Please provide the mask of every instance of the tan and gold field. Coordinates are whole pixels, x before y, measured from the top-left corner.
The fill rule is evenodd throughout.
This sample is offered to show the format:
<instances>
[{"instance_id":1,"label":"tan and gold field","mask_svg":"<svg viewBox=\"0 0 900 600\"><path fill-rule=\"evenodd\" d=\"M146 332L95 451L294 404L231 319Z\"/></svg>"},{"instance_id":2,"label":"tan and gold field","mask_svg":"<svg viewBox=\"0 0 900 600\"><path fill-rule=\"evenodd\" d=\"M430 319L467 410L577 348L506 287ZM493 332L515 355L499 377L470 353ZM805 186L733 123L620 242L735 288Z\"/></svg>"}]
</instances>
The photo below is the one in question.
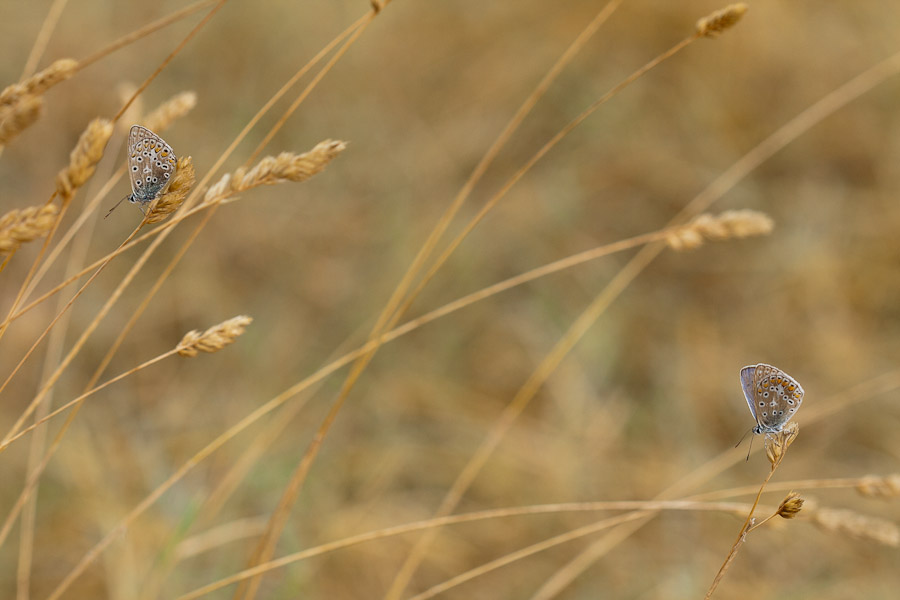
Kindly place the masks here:
<instances>
[{"instance_id":1,"label":"tan and gold field","mask_svg":"<svg viewBox=\"0 0 900 600\"><path fill-rule=\"evenodd\" d=\"M0 599L320 599L896 599L900 586L900 4L886 0L842 2L760 0L727 7L709 0L513 1L162 1L3 0L0 31ZM805 389L802 407L783 431L738 442L756 424L741 390L740 369L760 362L777 366ZM140 206L118 200L131 194L129 128L137 123L155 132L178 156L174 182Z\"/></svg>"}]
</instances>

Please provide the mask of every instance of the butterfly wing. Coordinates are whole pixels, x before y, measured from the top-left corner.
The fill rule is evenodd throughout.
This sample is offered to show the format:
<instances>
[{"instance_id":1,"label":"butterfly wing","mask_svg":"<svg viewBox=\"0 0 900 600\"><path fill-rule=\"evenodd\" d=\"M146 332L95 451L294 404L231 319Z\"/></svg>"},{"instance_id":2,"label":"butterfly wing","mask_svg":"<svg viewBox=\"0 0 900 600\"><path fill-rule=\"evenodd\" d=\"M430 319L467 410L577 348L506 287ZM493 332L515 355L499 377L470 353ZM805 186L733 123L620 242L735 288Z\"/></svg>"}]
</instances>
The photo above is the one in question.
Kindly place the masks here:
<instances>
[{"instance_id":1,"label":"butterfly wing","mask_svg":"<svg viewBox=\"0 0 900 600\"><path fill-rule=\"evenodd\" d=\"M133 192L132 201L145 203L154 199L167 188L174 174L177 160L173 149L161 138L150 130L138 125L133 125L129 133L128 154L128 168Z\"/></svg>"},{"instance_id":2,"label":"butterfly wing","mask_svg":"<svg viewBox=\"0 0 900 600\"><path fill-rule=\"evenodd\" d=\"M760 364L756 367L754 379L754 392L758 401L764 404L757 413L757 419L764 431L773 432L780 431L784 426L796 413L802 402L804 391L798 382L788 374L773 366L764 364Z\"/></svg>"},{"instance_id":3,"label":"butterfly wing","mask_svg":"<svg viewBox=\"0 0 900 600\"><path fill-rule=\"evenodd\" d=\"M753 366L747 366L741 369L740 376L742 389L749 408L754 419L758 421L756 409L754 405L754 379L756 367L755 365Z\"/></svg>"},{"instance_id":4,"label":"butterfly wing","mask_svg":"<svg viewBox=\"0 0 900 600\"><path fill-rule=\"evenodd\" d=\"M133 195L137 196L143 187L142 162L137 160L140 153L141 142L145 138L145 134L148 130L138 125L133 125L130 130L129 134L127 150L128 154L127 159L127 164Z\"/></svg>"}]
</instances>

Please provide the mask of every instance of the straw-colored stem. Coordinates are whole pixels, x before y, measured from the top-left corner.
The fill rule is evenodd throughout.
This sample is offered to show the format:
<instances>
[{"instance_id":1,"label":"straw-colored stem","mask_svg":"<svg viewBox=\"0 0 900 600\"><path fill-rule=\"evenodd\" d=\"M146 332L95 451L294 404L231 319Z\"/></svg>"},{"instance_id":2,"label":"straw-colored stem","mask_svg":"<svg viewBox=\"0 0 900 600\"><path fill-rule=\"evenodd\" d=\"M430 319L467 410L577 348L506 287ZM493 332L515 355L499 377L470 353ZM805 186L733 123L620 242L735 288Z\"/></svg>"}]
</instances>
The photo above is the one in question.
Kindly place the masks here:
<instances>
[{"instance_id":1,"label":"straw-colored stem","mask_svg":"<svg viewBox=\"0 0 900 600\"><path fill-rule=\"evenodd\" d=\"M17 573L17 600L28 600L31 587L31 571L33 559L35 526L37 513L37 493L40 476L37 472L40 467L45 450L48 433L47 426L38 426L29 441L29 445L26 482L33 481L33 488L30 492L30 497L23 507L19 531L19 557ZM66 318L52 331L43 360L42 380L47 378L62 355L67 332L71 319ZM85 236L69 255L66 271L70 272L82 263L87 252L89 239ZM41 403L35 414L35 422L45 418L50 409L50 402ZM56 311L62 311L63 301L60 297Z\"/></svg>"},{"instance_id":2,"label":"straw-colored stem","mask_svg":"<svg viewBox=\"0 0 900 600\"><path fill-rule=\"evenodd\" d=\"M518 392L500 417L486 440L467 464L447 493L435 515L440 516L448 514L454 509L462 495L514 421L553 370L592 323L656 254L651 246L642 250L632 262L634 266L631 271L622 271L585 311ZM397 312L396 319L407 309L452 253L483 218L515 184L532 167L563 138L607 101L642 75L697 39L697 35L692 34L633 73L596 101L555 135L504 184L500 191L491 198L448 246L428 271ZM397 600L416 570L436 532L428 532L414 545L385 597L386 600Z\"/></svg>"},{"instance_id":3,"label":"straw-colored stem","mask_svg":"<svg viewBox=\"0 0 900 600\"><path fill-rule=\"evenodd\" d=\"M348 38L344 43L326 63L320 71L316 74L308 85L298 96L267 133L255 149L243 164L244 168L248 168L256 161L263 150L323 78L344 55L371 23L375 15L374 11L360 19L360 25L354 24Z\"/></svg>"},{"instance_id":4,"label":"straw-colored stem","mask_svg":"<svg viewBox=\"0 0 900 600\"><path fill-rule=\"evenodd\" d=\"M476 166L459 192L433 229L402 277L385 306L379 315L369 337L371 342L386 329L390 329L401 317L405 310L395 312L397 307L407 292L413 280L432 253L454 217L507 142L562 70L581 49L618 6L620 2L613 0L602 9L559 58L516 112ZM372 355L364 355L344 383L341 395L346 395L359 375L371 359Z\"/></svg>"},{"instance_id":5,"label":"straw-colored stem","mask_svg":"<svg viewBox=\"0 0 900 600\"><path fill-rule=\"evenodd\" d=\"M145 295L140 304L131 314L128 321L121 329L117 337L104 356L93 373L87 384L88 388L98 381L125 339L131 331L150 304L152 300L183 257L216 212L217 206L213 206L207 213L185 241L151 288Z\"/></svg>"},{"instance_id":6,"label":"straw-colored stem","mask_svg":"<svg viewBox=\"0 0 900 600\"><path fill-rule=\"evenodd\" d=\"M562 69L571 59L615 9L618 3L613 0L602 10L555 64L519 109L478 164L459 193L443 215L416 256L392 294L378 318L369 337L370 342L376 339L385 328L389 328L399 320L403 312L398 312L389 326L385 327L396 307L408 289L414 277L436 246L452 219L505 144ZM364 354L345 380L339 395L319 432L325 434L327 430L359 376L372 358L376 345L370 353ZM311 462L306 457L318 451L318 443L313 442L295 474L297 478L304 477ZM300 489L292 482L291 489ZM269 549L275 544L271 541Z\"/></svg>"},{"instance_id":7,"label":"straw-colored stem","mask_svg":"<svg viewBox=\"0 0 900 600\"><path fill-rule=\"evenodd\" d=\"M32 279L24 294L24 299L28 299L59 256L71 241L88 219L92 217L100 203L109 193L125 173L126 165L123 164L110 176L101 188L87 204L41 265L37 273ZM142 121L154 131L163 131L169 127L174 120L182 116L192 109L196 99L191 93L181 93L174 96L162 104ZM71 281L87 272L90 268L76 274L67 281ZM156 121L151 126L150 120ZM100 262L94 265L99 266Z\"/></svg>"},{"instance_id":8,"label":"straw-colored stem","mask_svg":"<svg viewBox=\"0 0 900 600\"><path fill-rule=\"evenodd\" d=\"M604 6L551 67L535 88L518 109L480 160L448 207L442 215L399 282L378 318L372 334L380 333L396 310L398 306L425 262L431 255L455 216L506 144L528 115L559 75L621 3L619 0L612 0Z\"/></svg>"},{"instance_id":9,"label":"straw-colored stem","mask_svg":"<svg viewBox=\"0 0 900 600\"><path fill-rule=\"evenodd\" d=\"M174 218L159 228L163 230L115 290L112 298L89 326L91 332L108 309L130 282L156 248L167 236L173 225L192 212L191 202L201 196L195 191L185 202ZM79 562L64 578L51 594L48 600L55 600L66 590L97 557L115 536L106 536L90 551ZM152 495L131 513L134 519L148 507L152 505L156 497L164 492L165 483L159 489L159 495ZM212 172L225 161L224 154L204 180L199 183L195 189L202 189L212 175ZM169 480L172 484L183 475L176 473ZM210 453L214 451L215 441L204 450ZM190 470L194 465L185 465L184 473ZM334 63L322 68L327 71ZM237 140L231 147L237 147ZM202 206L198 209L208 208L208 206ZM223 435L228 434L232 430L228 430Z\"/></svg>"},{"instance_id":10,"label":"straw-colored stem","mask_svg":"<svg viewBox=\"0 0 900 600\"><path fill-rule=\"evenodd\" d=\"M449 314L473 303L514 287L575 265L652 241L665 239L669 234L669 230L662 230L603 246L571 256L513 277L458 299L407 323L391 332L379 343L384 343L414 330L436 319ZM40 423L45 422L74 405L74 412L78 410L87 396L83 396L78 404L74 402L55 411ZM368 347L357 349L356 354L347 355L343 357L345 365L361 354L366 350L374 347L374 343ZM91 389L101 374L103 367L96 369L86 388ZM57 436L57 443L62 437L75 414L73 411ZM29 428L21 432L7 443L10 444L33 429ZM14 518L19 513L13 512L4 526L5 531L11 525L10 518ZM36 476L40 475L47 463L46 459L37 471ZM112 354L112 350L104 359L104 365L108 364L108 360ZM135 322L133 318L125 328L127 329ZM157 286L161 284L163 277L159 278ZM199 226L195 231L194 236L200 231ZM5 536L0 534L0 544ZM181 251L187 249L187 242ZM114 344L112 348L116 348L118 344ZM1 451L6 446L0 446Z\"/></svg>"},{"instance_id":11,"label":"straw-colored stem","mask_svg":"<svg viewBox=\"0 0 900 600\"><path fill-rule=\"evenodd\" d=\"M181 51L189 42L212 18L224 5L227 0L219 0L217 3L191 31L187 34L175 49L169 54L149 77L135 90L130 99L126 101L120 109L112 119L113 123L117 122L134 101Z\"/></svg>"},{"instance_id":12,"label":"straw-colored stem","mask_svg":"<svg viewBox=\"0 0 900 600\"><path fill-rule=\"evenodd\" d=\"M7 327L10 323L20 318L88 273L98 268L114 258L147 240L162 234L181 222L199 212L210 209L211 204L198 207L170 220L138 237L129 236L129 241L121 243L115 250L93 262L37 298L9 317L0 325L0 329Z\"/></svg>"},{"instance_id":13,"label":"straw-colored stem","mask_svg":"<svg viewBox=\"0 0 900 600\"><path fill-rule=\"evenodd\" d=\"M867 480L867 477L796 480L778 483L770 483L765 490L769 493L776 492L782 492L800 488L805 490L816 489L840 489L857 488ZM689 496L689 500L708 501L734 497L756 493L758 485L729 488Z\"/></svg>"},{"instance_id":14,"label":"straw-colored stem","mask_svg":"<svg viewBox=\"0 0 900 600\"><path fill-rule=\"evenodd\" d=\"M556 134L513 175L479 210L432 265L398 310L398 316L402 316L452 254L481 221L530 169L567 135L604 104L641 76L697 39L696 35L683 40L633 73L602 96Z\"/></svg>"},{"instance_id":15,"label":"straw-colored stem","mask_svg":"<svg viewBox=\"0 0 900 600\"><path fill-rule=\"evenodd\" d=\"M5 333L20 302L22 302L26 289L34 276L48 247L52 240L65 214L70 203L63 201L52 228L45 238L41 248L34 260L20 287L3 323L0 326L0 340ZM55 191L47 203L48 204L53 201L57 195ZM3 386L0 386L0 393L2 393Z\"/></svg>"},{"instance_id":16,"label":"straw-colored stem","mask_svg":"<svg viewBox=\"0 0 900 600\"><path fill-rule=\"evenodd\" d=\"M202 204L195 210L194 205L203 195L199 192L206 187L225 162L257 123L294 84L316 64L322 60L333 48L368 21L368 13L356 21L335 37L293 76L289 81L284 84L254 116L217 160L207 174L195 187L196 192L192 194L185 202L185 216L206 207ZM308 84L302 95L307 96L321 79L320 77ZM331 66L325 66L320 73L329 71ZM175 221L180 220L177 216Z\"/></svg>"},{"instance_id":17,"label":"straw-colored stem","mask_svg":"<svg viewBox=\"0 0 900 600\"><path fill-rule=\"evenodd\" d=\"M76 188L92 175L95 166L102 156L103 149L112 132L111 126L102 119L97 119L90 124L72 152L69 166L57 176L57 189L46 204L52 202L61 189L66 193L61 194L61 206L54 223L21 286L4 322L0 326L0 337L1 339L12 319L13 314L17 308L37 271L43 257L61 223ZM21 360L17 366L0 387L0 394L12 378L56 322L84 289L83 287L62 310ZM102 264L91 278L91 281L100 272L106 263Z\"/></svg>"},{"instance_id":18,"label":"straw-colored stem","mask_svg":"<svg viewBox=\"0 0 900 600\"><path fill-rule=\"evenodd\" d=\"M753 524L753 515L759 503L759 501L765 488L781 461L779 461L773 465L760 487L745 520L742 524L737 537L705 596L705 600L711 598L725 574L735 558L737 553L745 541L746 536Z\"/></svg>"},{"instance_id":19,"label":"straw-colored stem","mask_svg":"<svg viewBox=\"0 0 900 600\"><path fill-rule=\"evenodd\" d=\"M56 382L75 355L99 323L99 319L95 319L93 323L83 332L79 340L54 373L50 376L32 401L0 443L0 452L4 449L9 438L17 433L24 422L32 413L45 396L47 392ZM0 394L2 392L42 341L77 299L110 262L108 261L98 268L57 314L22 358L4 382L0 387ZM112 298L105 306L111 306ZM128 239L135 234L134 231ZM114 294L115 298L119 297Z\"/></svg>"},{"instance_id":20,"label":"straw-colored stem","mask_svg":"<svg viewBox=\"0 0 900 600\"><path fill-rule=\"evenodd\" d=\"M107 261L137 244L157 234L161 234L188 217L202 210L208 209L215 205L208 204L183 212L163 225L144 235L130 243L125 243L116 251L100 260ZM288 86L282 88L254 117L217 162L207 175L194 190L200 190L209 180L215 171L226 159L252 127L274 103L275 99L287 90ZM203 222L194 232L170 264L163 276L158 279L151 292L147 295L142 303L142 307L128 323L132 325L160 287L166 278L208 221L212 215L208 215ZM95 263L48 292L8 319L4 325L21 316L82 275L98 263ZM353 25L340 35L301 70L294 78L294 81L325 54L327 50L353 31ZM104 359L95 374L101 373L130 329L126 327ZM194 198L199 197L199 191L195 191L190 197ZM190 198L185 203L190 202Z\"/></svg>"},{"instance_id":21,"label":"straw-colored stem","mask_svg":"<svg viewBox=\"0 0 900 600\"><path fill-rule=\"evenodd\" d=\"M655 510L722 512L734 513L746 511L749 505L742 503L691 503L676 500L672 501L625 501L552 504L494 509L429 519L381 529L348 537L284 556L253 568L245 570L194 590L177 598L177 600L193 600L239 581L301 561L357 545L409 533L477 521L526 515L563 513L587 511L650 509ZM614 526L634 518L630 515L620 515L581 527L523 549L492 563L489 568L479 567L453 579L453 585L447 585L443 590L505 565L550 548Z\"/></svg>"},{"instance_id":22,"label":"straw-colored stem","mask_svg":"<svg viewBox=\"0 0 900 600\"><path fill-rule=\"evenodd\" d=\"M273 406L286 401L286 396L289 396L292 392L296 393L298 387L293 388L269 403L266 404L233 428L226 432L215 441L223 443L225 440L234 429L238 428L242 425L247 426L253 421L256 415L264 414L273 408ZM132 521L140 511L141 507L149 506L154 500L157 497L168 488L161 487L149 498L133 511L127 520L123 522L122 526L127 526L127 523ZM194 459L187 465L188 469L194 465L196 461L202 460L207 455L215 450L216 446L213 444L205 448L201 454L195 455ZM121 530L118 526L115 531L111 533L112 537L108 536L103 539L107 540L103 546L108 545L112 539ZM179 471L166 483L170 485L174 477L177 481L177 476L183 471ZM103 549L99 547L93 551L94 556ZM897 378L897 372L889 374L895 379ZM90 560L85 560L82 563L89 564ZM739 460L743 460L742 456ZM85 558L89 559L90 557Z\"/></svg>"},{"instance_id":23,"label":"straw-colored stem","mask_svg":"<svg viewBox=\"0 0 900 600\"><path fill-rule=\"evenodd\" d=\"M57 593L62 593L99 555L123 531L173 485L196 466L228 441L249 427L265 415L276 409L293 397L365 353L375 343L370 343L320 369L315 373L262 405L236 424L221 434L192 457L120 521L118 525L99 541L82 559L57 588ZM402 332L411 331L411 327ZM385 340L376 340L381 343Z\"/></svg>"},{"instance_id":24,"label":"straw-colored stem","mask_svg":"<svg viewBox=\"0 0 900 600\"><path fill-rule=\"evenodd\" d=\"M31 76L36 70L39 62L49 42L51 36L59 20L68 0L54 0L49 9L39 31L27 60L20 79L24 79Z\"/></svg>"},{"instance_id":25,"label":"straw-colored stem","mask_svg":"<svg viewBox=\"0 0 900 600\"><path fill-rule=\"evenodd\" d=\"M477 302L537 279L578 265L596 259L653 242L664 240L670 235L671 230L665 229L604 245L549 263L491 285L455 300L407 322L358 348L344 355L319 370L317 374L325 371L329 374L353 361L377 346L390 342L427 324ZM171 272L179 255L183 256L189 245L187 241L167 268L165 272ZM87 387L91 387L99 378L103 369L99 367L91 377ZM154 294L164 279L162 274L153 287ZM101 361L104 366L109 364L110 353ZM198 227L191 235L191 239L196 237L202 228ZM133 318L124 328L128 329L135 323ZM147 308L143 303L135 312ZM16 439L21 436L21 432L9 441ZM7 446L0 444L0 452ZM120 345L114 343L113 347ZM310 379L316 377L315 373Z\"/></svg>"},{"instance_id":26,"label":"straw-colored stem","mask_svg":"<svg viewBox=\"0 0 900 600\"><path fill-rule=\"evenodd\" d=\"M125 166L123 165L110 177L84 209L80 212L75 221L67 230L47 256L46 260L42 261L36 273L28 284L20 301L26 301L61 254L84 224L92 215L96 207L125 173ZM73 281L93 269L85 268L69 276L69 280ZM102 263L102 259L93 265L95 267ZM8 318L14 315L10 313ZM19 317L15 316L12 320Z\"/></svg>"},{"instance_id":27,"label":"straw-colored stem","mask_svg":"<svg viewBox=\"0 0 900 600\"><path fill-rule=\"evenodd\" d=\"M146 25L116 40L98 51L79 61L78 70L83 69L121 48L130 44L171 24L207 7L220 0L202 0L176 11L169 15Z\"/></svg>"},{"instance_id":28,"label":"straw-colored stem","mask_svg":"<svg viewBox=\"0 0 900 600\"><path fill-rule=\"evenodd\" d=\"M187 205L173 218L141 236L121 245L113 252L99 259L56 286L14 314L10 313L0 326L0 333L13 321L19 318L84 275L115 257L148 239L161 234L198 212L209 209L209 204L187 209ZM216 162L214 166L195 188L195 192L185 201L185 205L192 204L192 200L200 197L199 190L203 189L213 176L251 129L274 104L277 99L285 93L294 82L338 43L349 35L366 20L364 16L340 34L295 75L289 83L282 87L264 107L257 113ZM313 88L311 83L303 94L307 94Z\"/></svg>"},{"instance_id":29,"label":"straw-colored stem","mask_svg":"<svg viewBox=\"0 0 900 600\"><path fill-rule=\"evenodd\" d=\"M784 125L744 155L698 195L670 221L670 225L677 225L704 211L750 173L776 153L815 125L878 84L900 71L900 51L880 62L836 89L803 111L796 117ZM662 493L663 497L672 490L683 489L693 485L699 485L733 463L727 455L721 455L681 480ZM550 579L556 580L554 593L550 594L535 594L534 600L547 600L553 597L592 564L593 560L581 561L577 557L570 564L579 563L577 568L564 567ZM633 532L638 530L647 520L629 525ZM605 551L595 555L594 559L598 558L615 545L611 545ZM809 422L809 411L804 418ZM631 262L623 268L631 268ZM585 553L591 553L590 547Z\"/></svg>"},{"instance_id":30,"label":"straw-colored stem","mask_svg":"<svg viewBox=\"0 0 900 600\"><path fill-rule=\"evenodd\" d=\"M250 566L267 561L274 551L274 545L286 520L289 509L297 495L324 436L337 414L333 407L310 444L279 503L279 507L273 514L266 531L260 540L249 561ZM347 39L305 89L295 100L261 142L245 164L245 168L249 166L324 76L349 49L372 22L379 12L373 9ZM253 599L258 589L259 579L252 579L244 586L239 587L235 594L235 598L243 597L247 600Z\"/></svg>"},{"instance_id":31,"label":"straw-colored stem","mask_svg":"<svg viewBox=\"0 0 900 600\"><path fill-rule=\"evenodd\" d=\"M29 474L29 478L20 495L0 529L0 547L3 544L21 509L30 496L39 479L59 445L62 438L85 400L92 395L134 373L150 366L164 359L177 353L177 349L173 349L165 353L147 361L89 390L73 400L56 409L3 444L0 448L5 449L7 446L57 415L72 409L69 417L55 437L53 444L49 447L40 464Z\"/></svg>"},{"instance_id":32,"label":"straw-colored stem","mask_svg":"<svg viewBox=\"0 0 900 600\"><path fill-rule=\"evenodd\" d=\"M229 441L252 425L262 417L334 371L352 361L355 357L352 353L343 360L336 361L262 405L233 426L221 434L187 461L174 473L134 508L99 542L95 545L66 578L66 588L107 547L166 492L195 467ZM873 380L868 381L835 398L831 403L836 404L846 403L845 396L857 401L900 388L900 368ZM705 466L705 472L709 475L704 480L744 459L743 454L728 453L719 456ZM250 575L254 575L265 570L257 568ZM805 421L811 422L808 412Z\"/></svg>"},{"instance_id":33,"label":"straw-colored stem","mask_svg":"<svg viewBox=\"0 0 900 600\"><path fill-rule=\"evenodd\" d=\"M706 600L711 598L745 541L748 533L755 528L753 515L759 503L762 494L774 473L782 462L789 447L796 437L799 430L797 423L793 422L777 433L772 435L770 444L770 435L766 433L765 442L765 450L771 466L770 471L762 483L735 542L717 573L705 597ZM802 499L791 513L791 517L799 510L802 505Z\"/></svg>"},{"instance_id":34,"label":"straw-colored stem","mask_svg":"<svg viewBox=\"0 0 900 600\"><path fill-rule=\"evenodd\" d=\"M92 375L90 382L96 382L102 374L125 339L164 283L216 211L218 205L200 206L196 211L188 211L169 223L174 224L203 209L209 209L208 213L194 230L147 293L140 304L132 313L129 319ZM292 86L342 40L352 33L362 22L362 18L336 37L300 69L286 84L282 86L253 117L228 148L196 189L199 198L199 192L212 177L219 167L236 148L253 127Z\"/></svg>"}]
</instances>

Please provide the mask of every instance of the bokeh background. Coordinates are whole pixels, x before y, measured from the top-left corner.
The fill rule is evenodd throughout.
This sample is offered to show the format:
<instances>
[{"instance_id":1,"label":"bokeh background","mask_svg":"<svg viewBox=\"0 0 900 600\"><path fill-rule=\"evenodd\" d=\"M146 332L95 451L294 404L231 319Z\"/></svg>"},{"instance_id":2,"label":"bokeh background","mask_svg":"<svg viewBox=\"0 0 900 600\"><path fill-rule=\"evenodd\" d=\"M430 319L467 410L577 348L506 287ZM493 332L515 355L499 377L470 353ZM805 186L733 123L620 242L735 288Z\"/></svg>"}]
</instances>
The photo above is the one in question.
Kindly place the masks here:
<instances>
[{"instance_id":1,"label":"bokeh background","mask_svg":"<svg viewBox=\"0 0 900 600\"><path fill-rule=\"evenodd\" d=\"M305 183L257 189L219 210L157 296L106 372L112 376L171 348L186 333L246 313L255 321L238 343L214 355L170 359L99 393L86 404L43 480L37 507L30 593L43 599L92 545L198 449L257 407L362 340L433 225L503 126L560 54L604 5L583 0L492 2L395 0L383 11L269 145L265 154L307 150L323 139L347 140L350 146L325 172ZM894 387L803 428L804 411L898 368L900 295L900 78L892 77L822 122L757 169L712 208L763 210L776 221L772 235L661 254L606 312L543 387L466 494L457 511L583 500L650 499L722 453L743 453L731 448L752 423L738 384L738 371L745 364L772 362L797 378L807 390L799 438L774 480L841 478L900 472L899 393ZM699 40L619 94L537 164L463 244L409 312L413 316L511 275L595 246L661 228L696 194L766 136L843 83L899 50L900 5L885 0L845 3L753 1L742 23L716 40ZM546 277L448 316L384 347L357 383L315 463L278 546L277 556L343 537L428 517L517 390L587 304L632 255L625 252ZM77 581L66 598L171 598L242 569L259 533L347 373L344 369L226 445L168 493ZM191 155L201 177L264 102L315 53L368 9L366 1L254 2L231 0L140 97L146 111L184 89L197 92L198 106L163 135L179 155ZM718 2L626 0L548 91L477 188L451 228L454 233L549 137L621 79L692 32L695 20L722 6ZM797 520L754 532L718 590L720 598L894 598L900 586L898 550ZM199 19L196 15L120 50L48 92L45 115L0 156L0 211L42 203L86 123L119 110L122 86L143 82ZM665 513L617 545L558 594L562 598L677 598L703 595L741 525L731 514ZM364 544L277 570L264 579L259 598L376 598L384 595L417 534ZM443 529L405 596L512 551L608 515L587 513L499 519ZM119 36L183 6L178 2L73 2L66 7L42 62L88 55ZM155 255L54 389L54 405L75 398L116 335L193 227L188 221ZM534 555L444 593L447 598L528 598L599 535ZM50 2L4 2L0 25L0 79L16 82ZM144 247L115 259L73 307L63 348L67 351ZM58 309L56 298L11 326L0 344L0 374L4 379ZM0 421L7 430L35 393L50 357L43 346L0 398ZM113 250L140 220L127 204L94 224L86 254L91 261ZM278 425L282 427L208 524L196 515L212 489ZM898 521L900 504L862 498L851 490L811 490L817 504ZM0 455L0 506L5 517L26 478L27 438ZM707 491L761 483L769 464L754 453L694 491ZM95 177L75 199L68 224L122 162L123 130L114 137ZM4 316L40 244L24 247L0 276ZM15 597L19 526L0 550L0 597ZM184 539L229 524L239 535L196 554L185 549ZM226 171L241 165L289 101L275 108L226 164ZM101 204L100 213L130 191L123 180ZM60 264L40 289L63 279Z\"/></svg>"}]
</instances>

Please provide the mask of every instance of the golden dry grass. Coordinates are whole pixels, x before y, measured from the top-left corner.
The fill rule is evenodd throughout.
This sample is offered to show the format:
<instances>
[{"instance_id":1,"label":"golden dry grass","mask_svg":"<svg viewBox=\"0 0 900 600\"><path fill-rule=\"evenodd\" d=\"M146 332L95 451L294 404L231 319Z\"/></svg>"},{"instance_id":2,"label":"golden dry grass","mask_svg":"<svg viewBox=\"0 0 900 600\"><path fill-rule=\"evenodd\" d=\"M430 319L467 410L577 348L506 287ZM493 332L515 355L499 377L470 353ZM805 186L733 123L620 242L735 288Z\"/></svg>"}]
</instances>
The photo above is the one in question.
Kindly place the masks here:
<instances>
[{"instance_id":1,"label":"golden dry grass","mask_svg":"<svg viewBox=\"0 0 900 600\"><path fill-rule=\"evenodd\" d=\"M350 3L70 3L51 1L10 6L0 25L4 48L0 108L0 598L416 598L892 598L899 587L897 422L900 271L896 96L900 59L895 37L900 13L883 0L850 5L682 2ZM802 382L807 395L797 419L804 432L754 442L749 463L733 444L752 423L737 381L740 367L758 362L778 364ZM104 220L109 207L129 192L122 146L134 122L161 133L179 157L176 179L143 216L127 204Z\"/></svg>"}]
</instances>

